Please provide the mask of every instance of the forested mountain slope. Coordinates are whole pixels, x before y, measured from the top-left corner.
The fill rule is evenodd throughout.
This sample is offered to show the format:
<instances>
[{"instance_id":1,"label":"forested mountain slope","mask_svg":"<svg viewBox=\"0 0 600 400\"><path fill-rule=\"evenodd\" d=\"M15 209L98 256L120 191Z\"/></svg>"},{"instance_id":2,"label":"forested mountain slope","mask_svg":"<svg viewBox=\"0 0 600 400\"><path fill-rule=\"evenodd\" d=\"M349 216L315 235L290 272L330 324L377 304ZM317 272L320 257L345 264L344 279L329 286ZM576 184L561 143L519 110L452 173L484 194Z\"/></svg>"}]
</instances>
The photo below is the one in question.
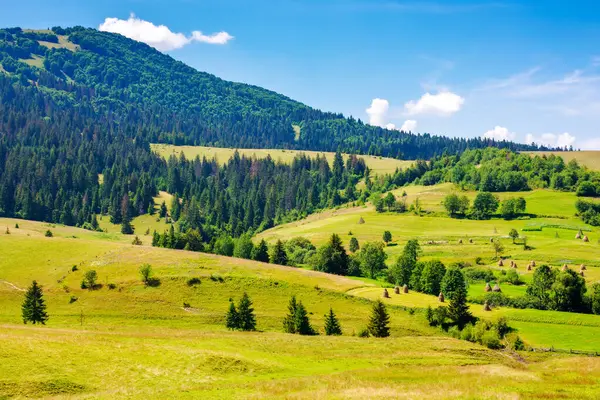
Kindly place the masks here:
<instances>
[{"instance_id":1,"label":"forested mountain slope","mask_svg":"<svg viewBox=\"0 0 600 400\"><path fill-rule=\"evenodd\" d=\"M24 31L18 28L0 30L0 70L14 82L24 86L32 85L45 97L52 97L56 105L76 117L83 112L99 121L118 124L133 132L143 129L145 141L178 144L206 145L226 147L286 148L380 155L409 159L425 159L444 153L459 153L466 149L490 146L507 147L514 150L536 150L536 147L506 142L496 142L486 139L456 139L426 134L416 135L374 127L340 114L322 112L278 94L255 86L225 81L207 73L200 72L142 43L115 34L77 27L67 29L55 28L51 31ZM294 124L301 129L298 136L293 128Z\"/></svg>"}]
</instances>

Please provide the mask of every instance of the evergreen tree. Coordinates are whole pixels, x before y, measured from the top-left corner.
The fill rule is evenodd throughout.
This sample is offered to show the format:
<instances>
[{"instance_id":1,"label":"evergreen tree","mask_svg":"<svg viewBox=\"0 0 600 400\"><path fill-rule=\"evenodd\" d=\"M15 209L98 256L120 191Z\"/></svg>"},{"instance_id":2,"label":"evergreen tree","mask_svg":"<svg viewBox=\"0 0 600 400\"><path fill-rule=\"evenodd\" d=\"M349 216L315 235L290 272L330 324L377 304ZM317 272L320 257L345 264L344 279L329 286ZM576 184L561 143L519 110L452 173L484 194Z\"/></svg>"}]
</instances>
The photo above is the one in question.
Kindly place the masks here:
<instances>
[{"instance_id":1,"label":"evergreen tree","mask_svg":"<svg viewBox=\"0 0 600 400\"><path fill-rule=\"evenodd\" d=\"M454 289L451 293L448 309L448 316L453 323L461 329L468 323L472 322L474 318L470 312L467 302L467 291L463 273L459 271L459 275L452 274L454 279L458 278L462 282L453 282Z\"/></svg>"},{"instance_id":2,"label":"evergreen tree","mask_svg":"<svg viewBox=\"0 0 600 400\"><path fill-rule=\"evenodd\" d=\"M372 313L367 329L371 336L381 338L389 336L389 316L387 312L385 304L381 300L377 300L373 306Z\"/></svg>"},{"instance_id":3,"label":"evergreen tree","mask_svg":"<svg viewBox=\"0 0 600 400\"><path fill-rule=\"evenodd\" d=\"M312 327L309 320L308 314L304 306L300 300L297 304L296 311L294 316L295 332L301 335L315 335L316 331Z\"/></svg>"},{"instance_id":4,"label":"evergreen tree","mask_svg":"<svg viewBox=\"0 0 600 400\"><path fill-rule=\"evenodd\" d=\"M288 306L288 314L284 317L283 324L284 332L293 334L296 333L296 329L295 318L297 307L297 301L295 296L291 296Z\"/></svg>"},{"instance_id":5,"label":"evergreen tree","mask_svg":"<svg viewBox=\"0 0 600 400\"><path fill-rule=\"evenodd\" d=\"M240 325L239 318L237 310L233 301L230 301L230 303L228 311L226 315L226 327L231 330L239 329Z\"/></svg>"},{"instance_id":6,"label":"evergreen tree","mask_svg":"<svg viewBox=\"0 0 600 400\"><path fill-rule=\"evenodd\" d=\"M259 244L259 245L254 247L251 254L252 254L251 258L256 261L263 262L269 262L268 246L265 240L263 239L262 239Z\"/></svg>"},{"instance_id":7,"label":"evergreen tree","mask_svg":"<svg viewBox=\"0 0 600 400\"><path fill-rule=\"evenodd\" d=\"M287 254L285 250L285 246L281 240L277 240L276 244L274 246L271 251L269 259L270 263L274 264L283 265L287 265Z\"/></svg>"},{"instance_id":8,"label":"evergreen tree","mask_svg":"<svg viewBox=\"0 0 600 400\"><path fill-rule=\"evenodd\" d=\"M164 200L161 204L159 212L159 217L161 218L165 218L167 214L167 207L165 202Z\"/></svg>"},{"instance_id":9,"label":"evergreen tree","mask_svg":"<svg viewBox=\"0 0 600 400\"><path fill-rule=\"evenodd\" d=\"M341 327L337 318L331 307L329 313L325 315L325 331L326 335L341 335L342 333Z\"/></svg>"},{"instance_id":10,"label":"evergreen tree","mask_svg":"<svg viewBox=\"0 0 600 400\"><path fill-rule=\"evenodd\" d=\"M25 298L22 304L22 316L24 324L30 322L33 324L39 323L44 325L48 319L48 315L46 312L46 306L43 297L42 289L35 280L34 280L25 295Z\"/></svg>"},{"instance_id":11,"label":"evergreen tree","mask_svg":"<svg viewBox=\"0 0 600 400\"><path fill-rule=\"evenodd\" d=\"M256 330L256 320L252 306L252 302L247 293L243 293L243 294L238 304L237 313L239 328L244 331L252 331Z\"/></svg>"}]
</instances>

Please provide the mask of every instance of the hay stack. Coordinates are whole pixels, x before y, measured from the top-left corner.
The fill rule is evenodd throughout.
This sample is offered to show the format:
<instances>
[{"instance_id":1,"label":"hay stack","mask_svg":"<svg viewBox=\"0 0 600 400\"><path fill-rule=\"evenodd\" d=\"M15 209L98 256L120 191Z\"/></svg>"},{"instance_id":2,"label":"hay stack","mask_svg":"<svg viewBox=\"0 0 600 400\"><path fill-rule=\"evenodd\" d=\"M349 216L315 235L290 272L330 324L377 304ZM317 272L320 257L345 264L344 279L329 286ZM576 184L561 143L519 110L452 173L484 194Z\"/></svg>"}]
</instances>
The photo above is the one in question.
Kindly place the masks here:
<instances>
[{"instance_id":1,"label":"hay stack","mask_svg":"<svg viewBox=\"0 0 600 400\"><path fill-rule=\"evenodd\" d=\"M484 306L484 311L491 311L491 307L489 305L487 301L485 301Z\"/></svg>"},{"instance_id":2,"label":"hay stack","mask_svg":"<svg viewBox=\"0 0 600 400\"><path fill-rule=\"evenodd\" d=\"M409 290L407 285L405 284L403 287L403 293L407 294L408 292L409 294Z\"/></svg>"},{"instance_id":3,"label":"hay stack","mask_svg":"<svg viewBox=\"0 0 600 400\"><path fill-rule=\"evenodd\" d=\"M583 277L585 277L584 271L580 271L580 275Z\"/></svg>"},{"instance_id":4,"label":"hay stack","mask_svg":"<svg viewBox=\"0 0 600 400\"><path fill-rule=\"evenodd\" d=\"M530 264L532 267L536 267L536 262L532 260Z\"/></svg>"},{"instance_id":5,"label":"hay stack","mask_svg":"<svg viewBox=\"0 0 600 400\"><path fill-rule=\"evenodd\" d=\"M485 290L484 288L485 292L491 292L492 290L491 285L488 283L486 283Z\"/></svg>"},{"instance_id":6,"label":"hay stack","mask_svg":"<svg viewBox=\"0 0 600 400\"><path fill-rule=\"evenodd\" d=\"M503 261L501 258L498 262L498 266L501 267L505 266L504 265Z\"/></svg>"},{"instance_id":7,"label":"hay stack","mask_svg":"<svg viewBox=\"0 0 600 400\"><path fill-rule=\"evenodd\" d=\"M365 222L365 220L361 217L360 216L358 223L359 224L364 224Z\"/></svg>"},{"instance_id":8,"label":"hay stack","mask_svg":"<svg viewBox=\"0 0 600 400\"><path fill-rule=\"evenodd\" d=\"M461 244L463 244L463 240L461 238L458 243Z\"/></svg>"},{"instance_id":9,"label":"hay stack","mask_svg":"<svg viewBox=\"0 0 600 400\"><path fill-rule=\"evenodd\" d=\"M494 238L490 238L490 243L493 243L494 242Z\"/></svg>"},{"instance_id":10,"label":"hay stack","mask_svg":"<svg viewBox=\"0 0 600 400\"><path fill-rule=\"evenodd\" d=\"M589 239L587 235L583 237L583 242L584 242L588 243L589 241Z\"/></svg>"},{"instance_id":11,"label":"hay stack","mask_svg":"<svg viewBox=\"0 0 600 400\"><path fill-rule=\"evenodd\" d=\"M518 268L516 263L517 262L513 263L513 268L516 269Z\"/></svg>"},{"instance_id":12,"label":"hay stack","mask_svg":"<svg viewBox=\"0 0 600 400\"><path fill-rule=\"evenodd\" d=\"M580 231L577 233L575 238L577 239L581 239L582 237L582 232Z\"/></svg>"},{"instance_id":13,"label":"hay stack","mask_svg":"<svg viewBox=\"0 0 600 400\"><path fill-rule=\"evenodd\" d=\"M527 271L531 271L532 269L532 264L529 264L527 268Z\"/></svg>"},{"instance_id":14,"label":"hay stack","mask_svg":"<svg viewBox=\"0 0 600 400\"><path fill-rule=\"evenodd\" d=\"M496 283L492 290L493 292L497 292L497 293L501 292L501 289L498 283Z\"/></svg>"},{"instance_id":15,"label":"hay stack","mask_svg":"<svg viewBox=\"0 0 600 400\"><path fill-rule=\"evenodd\" d=\"M473 239L469 239L469 243L473 243Z\"/></svg>"},{"instance_id":16,"label":"hay stack","mask_svg":"<svg viewBox=\"0 0 600 400\"><path fill-rule=\"evenodd\" d=\"M394 291L395 294L400 294L400 288L399 286L395 286Z\"/></svg>"},{"instance_id":17,"label":"hay stack","mask_svg":"<svg viewBox=\"0 0 600 400\"><path fill-rule=\"evenodd\" d=\"M384 288L383 293L383 298L390 298L389 294L387 290L387 289Z\"/></svg>"},{"instance_id":18,"label":"hay stack","mask_svg":"<svg viewBox=\"0 0 600 400\"><path fill-rule=\"evenodd\" d=\"M445 302L445 298L442 292L441 291L438 297L439 302L443 303Z\"/></svg>"},{"instance_id":19,"label":"hay stack","mask_svg":"<svg viewBox=\"0 0 600 400\"><path fill-rule=\"evenodd\" d=\"M510 266L512 268L513 268L515 264L516 263L512 260L511 259Z\"/></svg>"},{"instance_id":20,"label":"hay stack","mask_svg":"<svg viewBox=\"0 0 600 400\"><path fill-rule=\"evenodd\" d=\"M582 271L588 270L587 269L587 268L585 264L581 264L580 269Z\"/></svg>"},{"instance_id":21,"label":"hay stack","mask_svg":"<svg viewBox=\"0 0 600 400\"><path fill-rule=\"evenodd\" d=\"M562 272L563 270L563 272L568 270L569 268L567 264L564 264L561 270Z\"/></svg>"}]
</instances>

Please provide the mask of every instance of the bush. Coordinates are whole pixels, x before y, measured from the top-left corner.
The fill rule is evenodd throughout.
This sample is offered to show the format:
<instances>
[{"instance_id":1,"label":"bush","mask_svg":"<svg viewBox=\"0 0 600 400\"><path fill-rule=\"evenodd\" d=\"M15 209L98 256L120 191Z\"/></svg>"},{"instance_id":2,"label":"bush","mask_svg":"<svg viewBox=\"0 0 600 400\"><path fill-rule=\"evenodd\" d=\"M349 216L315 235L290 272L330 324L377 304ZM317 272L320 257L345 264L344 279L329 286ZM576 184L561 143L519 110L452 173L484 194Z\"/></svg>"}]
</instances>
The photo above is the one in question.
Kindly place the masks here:
<instances>
[{"instance_id":1,"label":"bush","mask_svg":"<svg viewBox=\"0 0 600 400\"><path fill-rule=\"evenodd\" d=\"M109 283L107 286L109 290L115 290L117 287L117 285L113 283Z\"/></svg>"},{"instance_id":2,"label":"bush","mask_svg":"<svg viewBox=\"0 0 600 400\"><path fill-rule=\"evenodd\" d=\"M492 270L488 268L488 269L473 268L469 268L463 270L465 277L469 283L483 282L488 283L486 282L491 282L497 280Z\"/></svg>"},{"instance_id":3,"label":"bush","mask_svg":"<svg viewBox=\"0 0 600 400\"><path fill-rule=\"evenodd\" d=\"M78 269L77 265L73 265L71 269L72 272L74 272L78 271Z\"/></svg>"},{"instance_id":4,"label":"bush","mask_svg":"<svg viewBox=\"0 0 600 400\"><path fill-rule=\"evenodd\" d=\"M69 304L71 304L77 301L78 299L79 298L73 295L71 296L70 297Z\"/></svg>"},{"instance_id":5,"label":"bush","mask_svg":"<svg viewBox=\"0 0 600 400\"><path fill-rule=\"evenodd\" d=\"M47 230L45 233L45 237L53 237L53 234L51 230Z\"/></svg>"},{"instance_id":6,"label":"bush","mask_svg":"<svg viewBox=\"0 0 600 400\"><path fill-rule=\"evenodd\" d=\"M362 329L358 331L357 336L361 338L366 338L370 337L370 336L369 332L367 328L362 328Z\"/></svg>"},{"instance_id":7,"label":"bush","mask_svg":"<svg viewBox=\"0 0 600 400\"><path fill-rule=\"evenodd\" d=\"M503 347L500 341L498 334L495 330L487 330L483 335L481 339L481 344L491 349L500 349Z\"/></svg>"},{"instance_id":8,"label":"bush","mask_svg":"<svg viewBox=\"0 0 600 400\"><path fill-rule=\"evenodd\" d=\"M196 277L195 277L187 280L187 285L191 287L196 285L201 284L201 282L200 278Z\"/></svg>"}]
</instances>

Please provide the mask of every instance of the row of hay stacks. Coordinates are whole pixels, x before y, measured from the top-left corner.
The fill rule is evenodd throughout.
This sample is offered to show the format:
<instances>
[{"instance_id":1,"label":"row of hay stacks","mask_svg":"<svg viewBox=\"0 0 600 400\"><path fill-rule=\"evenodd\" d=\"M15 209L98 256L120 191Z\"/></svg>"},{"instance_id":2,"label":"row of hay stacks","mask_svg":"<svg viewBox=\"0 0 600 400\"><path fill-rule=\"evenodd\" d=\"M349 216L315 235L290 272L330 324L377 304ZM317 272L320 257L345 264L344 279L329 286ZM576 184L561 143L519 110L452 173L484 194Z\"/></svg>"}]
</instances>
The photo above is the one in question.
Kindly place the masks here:
<instances>
[{"instance_id":1,"label":"row of hay stacks","mask_svg":"<svg viewBox=\"0 0 600 400\"><path fill-rule=\"evenodd\" d=\"M493 292L500 293L501 291L501 289L498 283L497 282L493 288L492 288L489 282L487 282L485 287L484 290L486 292Z\"/></svg>"},{"instance_id":2,"label":"row of hay stacks","mask_svg":"<svg viewBox=\"0 0 600 400\"><path fill-rule=\"evenodd\" d=\"M577 233L575 238L578 239L583 240L583 242L588 243L590 242L589 237L586 235L584 235L582 230L578 230L580 231Z\"/></svg>"}]
</instances>

